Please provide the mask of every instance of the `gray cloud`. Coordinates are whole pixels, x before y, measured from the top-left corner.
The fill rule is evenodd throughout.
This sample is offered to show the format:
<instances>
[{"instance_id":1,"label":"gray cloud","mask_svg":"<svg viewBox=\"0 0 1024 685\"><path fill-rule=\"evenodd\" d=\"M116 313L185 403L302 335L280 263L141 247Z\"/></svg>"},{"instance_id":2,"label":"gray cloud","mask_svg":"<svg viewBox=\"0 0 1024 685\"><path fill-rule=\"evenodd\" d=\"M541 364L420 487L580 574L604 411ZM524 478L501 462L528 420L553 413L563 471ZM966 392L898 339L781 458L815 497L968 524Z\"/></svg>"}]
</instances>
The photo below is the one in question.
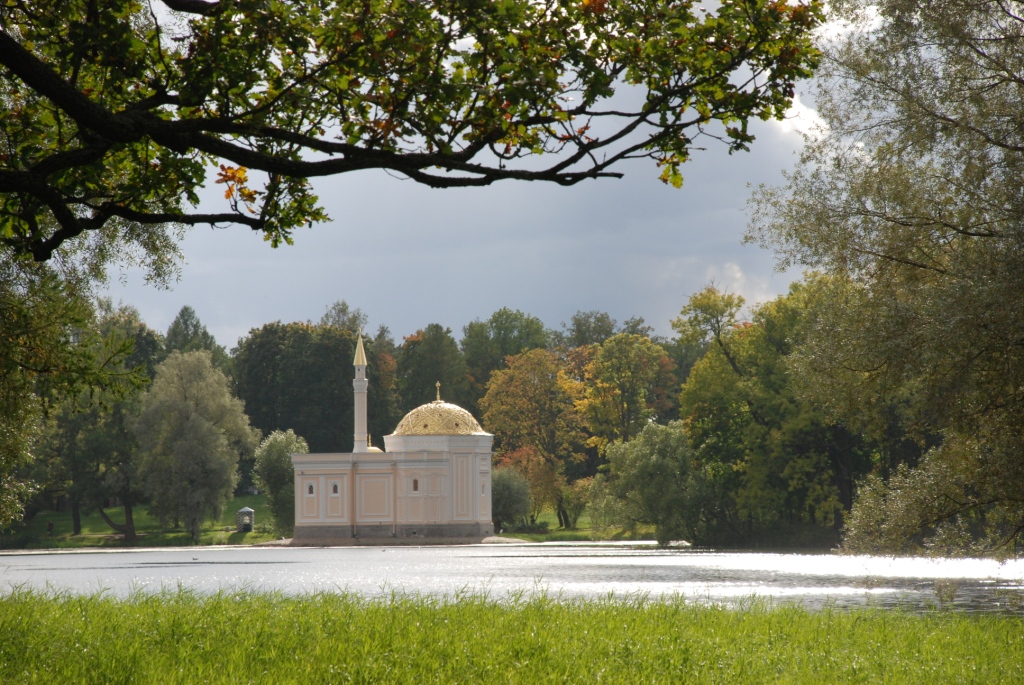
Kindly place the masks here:
<instances>
[{"instance_id":1,"label":"gray cloud","mask_svg":"<svg viewBox=\"0 0 1024 685\"><path fill-rule=\"evenodd\" d=\"M775 274L771 254L740 242L746 225L747 184L781 182L780 171L791 166L800 139L790 126L758 122L752 126L758 138L750 152L731 155L713 141L684 168L685 186L679 191L659 183L654 163L634 163L624 168L626 179L591 181L572 188L526 183L506 183L483 189L434 190L375 171L318 181L316 186L333 222L295 233L295 245L274 250L246 228L193 229L182 246L187 259L180 282L167 292L145 286L137 272L125 272L122 284L116 276L107 294L139 308L147 324L164 331L182 305L190 304L218 340L230 348L248 330L271 321L317 320L334 300L343 299L369 313L371 326L386 324L398 338L435 321L452 328L458 338L465 323L506 306L529 312L555 328L579 309L602 309L619 320L640 314L661 334L671 335L670 323L688 297L711 279L754 302L785 291L794 274ZM221 202L218 186L207 191L204 206Z\"/></svg>"}]
</instances>

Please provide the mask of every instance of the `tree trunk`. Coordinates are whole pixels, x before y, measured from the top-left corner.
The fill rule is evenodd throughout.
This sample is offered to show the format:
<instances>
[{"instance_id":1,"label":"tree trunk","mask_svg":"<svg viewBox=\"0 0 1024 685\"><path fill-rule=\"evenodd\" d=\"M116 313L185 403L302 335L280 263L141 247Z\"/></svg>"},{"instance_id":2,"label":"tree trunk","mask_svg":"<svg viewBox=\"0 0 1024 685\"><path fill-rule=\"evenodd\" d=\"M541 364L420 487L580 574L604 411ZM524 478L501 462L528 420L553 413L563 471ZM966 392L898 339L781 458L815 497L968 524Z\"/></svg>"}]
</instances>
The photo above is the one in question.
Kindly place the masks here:
<instances>
[{"instance_id":1,"label":"tree trunk","mask_svg":"<svg viewBox=\"0 0 1024 685\"><path fill-rule=\"evenodd\" d=\"M198 544L201 536L201 527L202 521L200 517L196 516L192 516L188 522L189 533L193 544Z\"/></svg>"},{"instance_id":2,"label":"tree trunk","mask_svg":"<svg viewBox=\"0 0 1024 685\"><path fill-rule=\"evenodd\" d=\"M572 529L569 516L563 505L559 502L556 507L556 511L558 518L560 527L566 530Z\"/></svg>"},{"instance_id":3,"label":"tree trunk","mask_svg":"<svg viewBox=\"0 0 1024 685\"><path fill-rule=\"evenodd\" d=\"M124 538L125 542L135 542L137 538L134 522L133 513L133 508L129 501L125 500L124 509L125 513Z\"/></svg>"},{"instance_id":4,"label":"tree trunk","mask_svg":"<svg viewBox=\"0 0 1024 685\"><path fill-rule=\"evenodd\" d=\"M124 535L126 541L135 540L135 533L133 520L126 517L126 524L119 524L113 521L107 514L101 505L98 510L101 517L108 526L115 531Z\"/></svg>"},{"instance_id":5,"label":"tree trunk","mask_svg":"<svg viewBox=\"0 0 1024 685\"><path fill-rule=\"evenodd\" d=\"M70 507L71 509L73 528L73 535L81 535L81 525L80 506L77 500L72 499Z\"/></svg>"}]
</instances>

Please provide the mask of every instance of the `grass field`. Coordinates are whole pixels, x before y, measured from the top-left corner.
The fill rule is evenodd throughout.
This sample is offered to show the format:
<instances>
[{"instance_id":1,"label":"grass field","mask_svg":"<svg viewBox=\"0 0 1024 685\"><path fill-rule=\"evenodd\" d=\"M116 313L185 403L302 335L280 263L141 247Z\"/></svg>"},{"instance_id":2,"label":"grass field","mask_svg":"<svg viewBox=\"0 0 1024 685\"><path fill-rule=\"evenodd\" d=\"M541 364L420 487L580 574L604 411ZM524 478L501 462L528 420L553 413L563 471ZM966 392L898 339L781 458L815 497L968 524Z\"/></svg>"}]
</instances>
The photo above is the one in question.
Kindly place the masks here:
<instances>
[{"instance_id":1,"label":"grass field","mask_svg":"<svg viewBox=\"0 0 1024 685\"><path fill-rule=\"evenodd\" d=\"M118 599L110 596L58 596L16 591L0 601L0 682L13 683L780 683L1024 683L1024 622L1020 618L966 615L941 611L926 616L879 610L813 612L752 601L740 610L686 604L680 599L664 601L626 600L557 601L546 597L491 599L472 595L445 600L397 596L376 600L328 593L297 597L246 592L205 595L183 592Z\"/></svg>"},{"instance_id":2,"label":"grass field","mask_svg":"<svg viewBox=\"0 0 1024 685\"><path fill-rule=\"evenodd\" d=\"M592 529L589 517L585 512L577 522L577 528L570 530L559 529L557 515L551 511L544 511L538 517L538 523L548 523L548 533L527 533L513 532L503 533L501 537L508 537L537 542L551 542L631 539L644 540L654 540L654 526L642 527L635 536L626 535L625 531L602 536Z\"/></svg>"},{"instance_id":3,"label":"grass field","mask_svg":"<svg viewBox=\"0 0 1024 685\"><path fill-rule=\"evenodd\" d=\"M82 534L72 535L71 513L46 511L37 514L28 523L16 524L13 530L0 536L0 549L39 549L125 546L120 535L115 534L96 512L82 515ZM278 537L267 529L270 519L263 495L237 497L229 502L222 515L217 521L208 521L203 528L200 544L252 544L274 540ZM155 519L147 515L145 505L134 509L134 517L139 538L135 547L186 546L192 544L185 530L162 530ZM557 518L553 512L543 512L537 520L548 522L550 532L543 534L510 533L506 536L537 542L554 541L586 541L600 538L594 535L586 513L579 519L577 530L559 530ZM235 533L235 513L246 505L255 511L257 531L247 534ZM123 509L107 509L108 515L118 523L123 522ZM52 537L47 534L47 523L54 522L54 533ZM641 535L640 539L653 538L653 530L648 536Z\"/></svg>"},{"instance_id":4,"label":"grass field","mask_svg":"<svg viewBox=\"0 0 1024 685\"><path fill-rule=\"evenodd\" d=\"M82 515L82 531L80 535L72 535L72 521L70 512L43 511L35 515L29 522L16 524L10 532L0 536L0 548L16 548L31 549L124 546L121 536L115 533L96 512ZM250 544L277 539L265 526L271 522L263 494L235 498L229 502L219 519L205 522L202 532L200 544ZM162 546L191 545L191 539L185 530L162 530L157 521L146 513L146 506L134 508L133 514L139 539L135 546ZM257 531L250 533L234 533L236 511L247 506L254 510ZM115 522L123 523L123 508L111 508L106 512ZM47 534L47 524L52 521L54 525L53 537Z\"/></svg>"}]
</instances>

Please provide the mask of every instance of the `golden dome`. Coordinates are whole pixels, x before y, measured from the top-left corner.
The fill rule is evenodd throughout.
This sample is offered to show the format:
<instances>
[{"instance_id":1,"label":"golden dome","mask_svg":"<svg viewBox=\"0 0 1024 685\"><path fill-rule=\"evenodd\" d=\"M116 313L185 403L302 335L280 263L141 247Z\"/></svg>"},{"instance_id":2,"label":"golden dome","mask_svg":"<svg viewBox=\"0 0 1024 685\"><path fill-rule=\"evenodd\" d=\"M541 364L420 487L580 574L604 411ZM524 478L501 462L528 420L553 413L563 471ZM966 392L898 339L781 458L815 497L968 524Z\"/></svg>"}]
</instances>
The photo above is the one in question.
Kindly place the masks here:
<instances>
[{"instance_id":1,"label":"golden dome","mask_svg":"<svg viewBox=\"0 0 1024 685\"><path fill-rule=\"evenodd\" d=\"M438 400L413 409L400 421L393 434L401 435L487 435L479 424L468 411L456 405Z\"/></svg>"}]
</instances>

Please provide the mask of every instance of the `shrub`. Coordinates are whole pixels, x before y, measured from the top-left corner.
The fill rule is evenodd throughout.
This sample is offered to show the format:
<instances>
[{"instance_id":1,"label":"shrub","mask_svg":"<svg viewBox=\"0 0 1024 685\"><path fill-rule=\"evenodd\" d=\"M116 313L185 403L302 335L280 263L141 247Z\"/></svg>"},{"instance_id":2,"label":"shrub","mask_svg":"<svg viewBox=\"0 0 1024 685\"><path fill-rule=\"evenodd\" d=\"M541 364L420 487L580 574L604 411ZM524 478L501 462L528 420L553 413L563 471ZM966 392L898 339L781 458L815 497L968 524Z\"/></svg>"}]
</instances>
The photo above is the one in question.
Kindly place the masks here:
<instances>
[{"instance_id":1,"label":"shrub","mask_svg":"<svg viewBox=\"0 0 1024 685\"><path fill-rule=\"evenodd\" d=\"M509 468L496 468L492 474L492 516L495 532L500 532L505 524L510 524L530 514L531 497L529 485L525 477L517 469Z\"/></svg>"},{"instance_id":2,"label":"shrub","mask_svg":"<svg viewBox=\"0 0 1024 685\"><path fill-rule=\"evenodd\" d=\"M294 510L294 472L290 457L291 453L307 453L309 449L306 441L290 429L286 431L274 431L261 444L256 452L255 458L254 477L258 487L267 492L267 504L276 529L284 535L291 535L294 528L295 517Z\"/></svg>"}]
</instances>

